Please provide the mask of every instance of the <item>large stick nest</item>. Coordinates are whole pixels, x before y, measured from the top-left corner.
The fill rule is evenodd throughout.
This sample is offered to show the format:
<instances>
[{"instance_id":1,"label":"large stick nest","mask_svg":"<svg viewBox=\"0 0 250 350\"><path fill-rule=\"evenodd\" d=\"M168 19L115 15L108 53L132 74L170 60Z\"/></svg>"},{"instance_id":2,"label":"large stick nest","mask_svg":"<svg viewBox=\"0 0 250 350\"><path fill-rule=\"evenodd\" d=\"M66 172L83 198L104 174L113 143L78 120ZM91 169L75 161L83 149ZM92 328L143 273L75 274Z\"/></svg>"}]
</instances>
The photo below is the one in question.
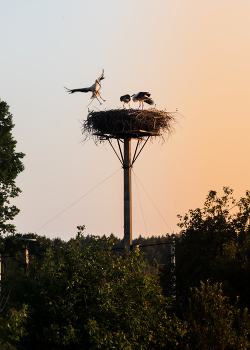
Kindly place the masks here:
<instances>
[{"instance_id":1,"label":"large stick nest","mask_svg":"<svg viewBox=\"0 0 250 350\"><path fill-rule=\"evenodd\" d=\"M115 135L119 137L119 133L123 132L136 130L136 131L140 130L148 132L161 134L163 140L173 132L173 126L175 119L172 113L161 111L154 109L138 110L140 109L110 109L112 110L96 111L90 111L88 114L87 119L83 121L81 129L84 136L84 141L92 137L96 142L105 140L102 135L94 135L96 134Z\"/></svg>"}]
</instances>

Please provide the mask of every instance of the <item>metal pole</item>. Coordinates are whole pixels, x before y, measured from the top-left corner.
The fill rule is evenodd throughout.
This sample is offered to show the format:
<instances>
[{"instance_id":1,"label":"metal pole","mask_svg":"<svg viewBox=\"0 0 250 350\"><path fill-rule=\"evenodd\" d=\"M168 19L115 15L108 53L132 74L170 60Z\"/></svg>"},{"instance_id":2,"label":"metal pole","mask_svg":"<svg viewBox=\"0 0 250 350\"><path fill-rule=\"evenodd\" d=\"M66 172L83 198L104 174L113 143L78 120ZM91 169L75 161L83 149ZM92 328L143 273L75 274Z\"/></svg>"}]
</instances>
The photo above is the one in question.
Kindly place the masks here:
<instances>
[{"instance_id":1,"label":"metal pole","mask_svg":"<svg viewBox=\"0 0 250 350\"><path fill-rule=\"evenodd\" d=\"M174 236L172 233L171 238L171 243L170 247L171 253L171 276L172 280L171 293L172 298L174 298L176 297L175 292L175 260L174 241Z\"/></svg>"},{"instance_id":2,"label":"metal pole","mask_svg":"<svg viewBox=\"0 0 250 350\"><path fill-rule=\"evenodd\" d=\"M29 261L29 251L25 243L25 248L22 248L21 252L23 257L22 264L23 267L26 273Z\"/></svg>"},{"instance_id":3,"label":"metal pole","mask_svg":"<svg viewBox=\"0 0 250 350\"><path fill-rule=\"evenodd\" d=\"M125 137L124 142L124 245L130 247L132 244L132 201L131 180L131 167L132 169L131 160L131 139Z\"/></svg>"},{"instance_id":4,"label":"metal pole","mask_svg":"<svg viewBox=\"0 0 250 350\"><path fill-rule=\"evenodd\" d=\"M2 287L1 289L2 285L2 279L1 276L2 278L1 274L2 276L1 267L2 260L1 257L1 253L0 256L0 293L1 291Z\"/></svg>"}]
</instances>

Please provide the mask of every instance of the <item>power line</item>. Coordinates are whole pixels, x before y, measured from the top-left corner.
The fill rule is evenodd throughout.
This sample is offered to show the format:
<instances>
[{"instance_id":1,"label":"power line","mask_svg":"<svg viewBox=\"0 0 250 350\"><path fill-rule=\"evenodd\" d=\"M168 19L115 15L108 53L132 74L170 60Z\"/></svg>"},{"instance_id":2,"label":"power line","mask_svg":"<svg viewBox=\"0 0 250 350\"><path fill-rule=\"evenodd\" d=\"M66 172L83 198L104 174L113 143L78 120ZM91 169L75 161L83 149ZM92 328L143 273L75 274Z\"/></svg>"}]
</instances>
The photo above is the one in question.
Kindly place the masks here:
<instances>
[{"instance_id":1,"label":"power line","mask_svg":"<svg viewBox=\"0 0 250 350\"><path fill-rule=\"evenodd\" d=\"M36 233L49 223L59 216L67 210L78 202L83 198L89 194L91 192L98 187L107 180L116 174L117 172L121 170L121 168L119 168L119 169L102 181L86 193L73 203L70 205L65 209L58 214L47 222L37 230L34 232Z\"/></svg>"},{"instance_id":2,"label":"power line","mask_svg":"<svg viewBox=\"0 0 250 350\"><path fill-rule=\"evenodd\" d=\"M227 210L230 211L231 210L238 205L241 201L239 200L238 202L229 209Z\"/></svg>"},{"instance_id":3,"label":"power line","mask_svg":"<svg viewBox=\"0 0 250 350\"><path fill-rule=\"evenodd\" d=\"M141 185L148 197L151 201L154 206L165 223L168 228L169 228L170 232L172 232L171 228L169 226L160 212L156 206L151 198L142 184L139 179L136 175L132 167L132 170L135 176L140 183Z\"/></svg>"},{"instance_id":4,"label":"power line","mask_svg":"<svg viewBox=\"0 0 250 350\"><path fill-rule=\"evenodd\" d=\"M165 242L150 244L143 245L139 244L133 244L130 246L139 246L139 248L148 247L148 246L163 245L170 244L173 242L169 241L171 242ZM125 249L123 248L125 247L119 247L115 248L110 249L112 250Z\"/></svg>"}]
</instances>

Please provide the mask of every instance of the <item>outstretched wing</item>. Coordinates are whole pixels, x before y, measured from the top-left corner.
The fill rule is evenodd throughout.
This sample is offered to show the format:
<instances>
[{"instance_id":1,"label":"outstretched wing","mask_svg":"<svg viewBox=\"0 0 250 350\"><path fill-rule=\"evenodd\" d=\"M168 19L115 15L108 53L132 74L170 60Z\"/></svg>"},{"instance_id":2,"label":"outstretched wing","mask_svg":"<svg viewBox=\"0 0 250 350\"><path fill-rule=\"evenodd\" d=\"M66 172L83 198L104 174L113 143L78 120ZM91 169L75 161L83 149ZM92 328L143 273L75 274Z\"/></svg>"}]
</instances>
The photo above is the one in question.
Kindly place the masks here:
<instances>
[{"instance_id":1,"label":"outstretched wing","mask_svg":"<svg viewBox=\"0 0 250 350\"><path fill-rule=\"evenodd\" d=\"M90 87L86 88L73 89L69 89L65 87L64 87L67 91L67 92L71 93L80 92L87 92L92 91Z\"/></svg>"},{"instance_id":2,"label":"outstretched wing","mask_svg":"<svg viewBox=\"0 0 250 350\"><path fill-rule=\"evenodd\" d=\"M102 70L102 74L100 75L98 79L96 79L96 84L97 82L100 86L100 81L104 79L105 79L104 74L104 70Z\"/></svg>"}]
</instances>

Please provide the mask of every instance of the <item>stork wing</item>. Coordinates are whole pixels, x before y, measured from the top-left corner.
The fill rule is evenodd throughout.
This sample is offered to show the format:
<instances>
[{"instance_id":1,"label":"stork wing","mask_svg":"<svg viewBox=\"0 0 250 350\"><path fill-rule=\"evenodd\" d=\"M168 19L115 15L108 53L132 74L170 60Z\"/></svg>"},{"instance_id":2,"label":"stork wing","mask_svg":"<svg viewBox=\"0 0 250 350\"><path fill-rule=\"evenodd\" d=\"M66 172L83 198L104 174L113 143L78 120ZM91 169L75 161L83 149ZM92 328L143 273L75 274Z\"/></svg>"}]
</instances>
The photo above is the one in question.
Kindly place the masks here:
<instances>
[{"instance_id":1,"label":"stork wing","mask_svg":"<svg viewBox=\"0 0 250 350\"><path fill-rule=\"evenodd\" d=\"M145 97L149 97L152 95L150 93L146 92L139 92L136 97L139 98Z\"/></svg>"},{"instance_id":2,"label":"stork wing","mask_svg":"<svg viewBox=\"0 0 250 350\"><path fill-rule=\"evenodd\" d=\"M120 101L123 102L128 103L130 100L131 99L129 94L125 94L127 95L124 95L120 97Z\"/></svg>"},{"instance_id":3,"label":"stork wing","mask_svg":"<svg viewBox=\"0 0 250 350\"><path fill-rule=\"evenodd\" d=\"M99 84L102 79L103 81L104 77L104 69L101 75L100 75L98 79L96 79L96 82Z\"/></svg>"},{"instance_id":4,"label":"stork wing","mask_svg":"<svg viewBox=\"0 0 250 350\"><path fill-rule=\"evenodd\" d=\"M153 105L154 103L154 101L150 98L151 99L144 100L144 102L150 105Z\"/></svg>"},{"instance_id":5,"label":"stork wing","mask_svg":"<svg viewBox=\"0 0 250 350\"><path fill-rule=\"evenodd\" d=\"M69 89L65 87L64 87L67 91L67 92L71 93L78 92L87 92L92 91L90 87L86 88L73 89Z\"/></svg>"}]
</instances>

